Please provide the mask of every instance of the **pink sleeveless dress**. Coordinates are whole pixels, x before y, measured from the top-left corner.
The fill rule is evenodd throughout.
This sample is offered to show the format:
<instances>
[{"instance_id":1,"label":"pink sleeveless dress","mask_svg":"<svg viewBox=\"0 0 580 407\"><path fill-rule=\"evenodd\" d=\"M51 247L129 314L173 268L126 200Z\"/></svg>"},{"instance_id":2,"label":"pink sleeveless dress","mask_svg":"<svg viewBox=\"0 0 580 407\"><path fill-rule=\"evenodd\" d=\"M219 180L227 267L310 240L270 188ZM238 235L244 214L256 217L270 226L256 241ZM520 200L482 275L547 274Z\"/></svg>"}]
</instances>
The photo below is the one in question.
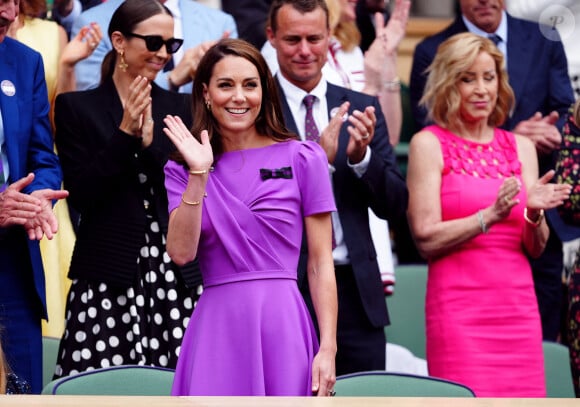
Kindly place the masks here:
<instances>
[{"instance_id":1,"label":"pink sleeveless dress","mask_svg":"<svg viewBox=\"0 0 580 407\"><path fill-rule=\"evenodd\" d=\"M526 199L526 191L523 187L518 197L520 202L505 220L491 226L488 233L479 235L443 256L429 262L426 302L427 361L430 375L462 383L472 388L478 397L546 397L540 319L530 266L523 250L522 233L525 221L523 215ZM518 158L514 134L496 128L493 141L488 144L480 144L463 139L436 125L425 129L436 135L440 142L444 162L441 190L442 220L450 220L469 216L492 204L504 179L513 175L521 181L521 164Z\"/></svg>"}]
</instances>

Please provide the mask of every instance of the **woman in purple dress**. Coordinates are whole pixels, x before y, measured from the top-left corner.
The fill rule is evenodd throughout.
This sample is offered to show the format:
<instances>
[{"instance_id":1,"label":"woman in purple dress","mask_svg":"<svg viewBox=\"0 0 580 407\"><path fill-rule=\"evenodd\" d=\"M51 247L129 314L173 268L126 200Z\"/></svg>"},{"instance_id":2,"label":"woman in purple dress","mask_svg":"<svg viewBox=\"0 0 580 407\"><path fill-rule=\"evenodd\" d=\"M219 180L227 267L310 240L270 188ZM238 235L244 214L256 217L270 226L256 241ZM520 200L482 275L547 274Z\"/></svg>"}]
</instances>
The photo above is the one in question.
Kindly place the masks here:
<instances>
[{"instance_id":1,"label":"woman in purple dress","mask_svg":"<svg viewBox=\"0 0 580 407\"><path fill-rule=\"evenodd\" d=\"M332 231L330 214L335 208L325 153L317 143L300 141L285 129L275 83L260 52L242 40L224 39L209 50L199 64L193 91L193 127L190 131L177 116L167 116L165 131L180 153L176 161L169 161L165 168L170 214L167 248L172 259L180 265L198 257L204 281L204 291L189 323L182 346L173 387L173 395L236 395L325 396L334 394L336 341L337 298L332 255ZM303 231L308 245L308 276L320 331L320 345L307 309L297 286L297 269Z\"/></svg>"}]
</instances>

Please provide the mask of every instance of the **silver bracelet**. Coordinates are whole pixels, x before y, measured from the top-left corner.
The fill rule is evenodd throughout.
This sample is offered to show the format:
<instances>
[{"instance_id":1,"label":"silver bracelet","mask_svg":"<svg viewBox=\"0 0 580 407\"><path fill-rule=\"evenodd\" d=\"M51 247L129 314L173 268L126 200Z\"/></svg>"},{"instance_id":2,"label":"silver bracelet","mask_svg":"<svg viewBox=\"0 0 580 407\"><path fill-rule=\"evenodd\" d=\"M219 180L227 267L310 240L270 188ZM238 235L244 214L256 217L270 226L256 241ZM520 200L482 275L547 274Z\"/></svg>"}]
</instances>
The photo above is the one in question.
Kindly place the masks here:
<instances>
[{"instance_id":1,"label":"silver bracelet","mask_svg":"<svg viewBox=\"0 0 580 407\"><path fill-rule=\"evenodd\" d=\"M488 233L489 230L483 218L482 210L479 210L477 213L477 217L482 233Z\"/></svg>"},{"instance_id":2,"label":"silver bracelet","mask_svg":"<svg viewBox=\"0 0 580 407\"><path fill-rule=\"evenodd\" d=\"M401 88L401 82L399 77L395 77L393 80L389 81L385 81L383 84L383 89L388 91L391 92L399 92Z\"/></svg>"}]
</instances>

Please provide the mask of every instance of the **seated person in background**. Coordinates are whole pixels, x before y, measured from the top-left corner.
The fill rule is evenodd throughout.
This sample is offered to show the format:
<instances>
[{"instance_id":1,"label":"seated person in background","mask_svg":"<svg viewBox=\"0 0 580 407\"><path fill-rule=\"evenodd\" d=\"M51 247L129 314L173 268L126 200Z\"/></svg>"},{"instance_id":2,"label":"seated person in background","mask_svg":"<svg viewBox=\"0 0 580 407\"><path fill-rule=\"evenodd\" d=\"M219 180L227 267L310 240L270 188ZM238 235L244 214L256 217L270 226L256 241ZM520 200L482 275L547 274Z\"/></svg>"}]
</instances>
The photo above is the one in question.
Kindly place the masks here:
<instances>
[{"instance_id":1,"label":"seated person in background","mask_svg":"<svg viewBox=\"0 0 580 407\"><path fill-rule=\"evenodd\" d=\"M544 218L544 210L558 206L569 196L571 186L548 183L554 175L553 169L538 179L538 164L533 143L528 138L500 129L514 103L513 92L508 83L502 54L489 39L469 33L460 33L441 43L429 69L425 93L421 101L428 113L428 119L436 124L425 128L411 138L407 180L409 191L409 223L419 251L429 262L425 311L428 371L430 375L462 383L472 388L478 397L542 397L546 396L540 317L527 255L537 258L544 249L550 232Z\"/></svg>"},{"instance_id":2,"label":"seated person in background","mask_svg":"<svg viewBox=\"0 0 580 407\"><path fill-rule=\"evenodd\" d=\"M184 39L183 45L178 52L174 54L163 70L157 75L155 82L163 88L187 93L191 91L191 81L196 72L199 61L207 49L223 36L237 38L237 30L233 18L222 11L210 8L192 0L168 0L161 2L169 9L175 20L174 37ZM108 38L104 38L98 45L90 57L77 64L75 68L77 85L78 90L82 90L95 87L99 84L101 63L106 54L113 48ZM109 0L104 3L84 12L75 20L72 30L72 36L76 35L81 28L95 22L102 27L107 27L113 13L124 0Z\"/></svg>"}]
</instances>

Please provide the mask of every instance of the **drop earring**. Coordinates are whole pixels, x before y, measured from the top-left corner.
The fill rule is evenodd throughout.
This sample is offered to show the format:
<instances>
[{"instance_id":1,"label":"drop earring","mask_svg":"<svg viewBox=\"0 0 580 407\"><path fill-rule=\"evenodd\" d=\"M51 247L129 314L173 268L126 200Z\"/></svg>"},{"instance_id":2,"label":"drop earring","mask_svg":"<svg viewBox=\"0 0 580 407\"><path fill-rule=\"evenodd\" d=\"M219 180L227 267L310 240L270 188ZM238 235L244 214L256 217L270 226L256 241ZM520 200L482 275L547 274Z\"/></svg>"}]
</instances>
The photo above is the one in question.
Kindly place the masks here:
<instances>
[{"instance_id":1,"label":"drop earring","mask_svg":"<svg viewBox=\"0 0 580 407\"><path fill-rule=\"evenodd\" d=\"M128 67L128 65L125 61L124 56L124 51L122 51L118 53L120 58L120 63L119 61L118 67L124 72L126 72Z\"/></svg>"},{"instance_id":2,"label":"drop earring","mask_svg":"<svg viewBox=\"0 0 580 407\"><path fill-rule=\"evenodd\" d=\"M205 100L205 103L207 110L211 112L211 104L209 100Z\"/></svg>"}]
</instances>

